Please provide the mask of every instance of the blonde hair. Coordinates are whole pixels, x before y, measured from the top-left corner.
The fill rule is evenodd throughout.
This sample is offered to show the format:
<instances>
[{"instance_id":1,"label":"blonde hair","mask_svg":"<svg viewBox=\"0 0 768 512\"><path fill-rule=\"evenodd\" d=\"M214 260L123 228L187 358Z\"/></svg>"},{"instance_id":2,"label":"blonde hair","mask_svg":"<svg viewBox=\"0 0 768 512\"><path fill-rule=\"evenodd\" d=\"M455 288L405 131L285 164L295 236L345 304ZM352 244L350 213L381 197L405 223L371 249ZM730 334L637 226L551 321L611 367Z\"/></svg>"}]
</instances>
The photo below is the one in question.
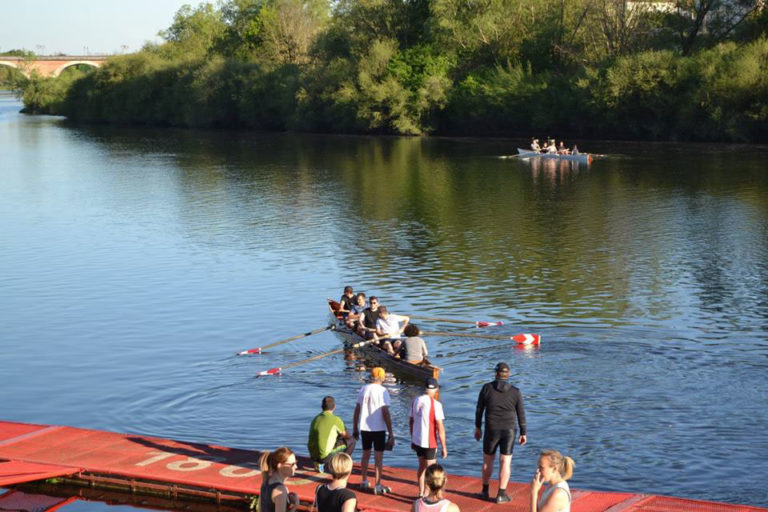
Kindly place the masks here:
<instances>
[{"instance_id":1,"label":"blonde hair","mask_svg":"<svg viewBox=\"0 0 768 512\"><path fill-rule=\"evenodd\" d=\"M270 476L278 471L279 464L286 462L291 455L295 454L290 448L282 446L271 452L267 451L263 452L259 459L259 463L263 479L266 481Z\"/></svg>"},{"instance_id":2,"label":"blonde hair","mask_svg":"<svg viewBox=\"0 0 768 512\"><path fill-rule=\"evenodd\" d=\"M425 472L425 483L432 492L437 492L444 489L447 483L447 474L444 469L440 464L435 463L428 466Z\"/></svg>"},{"instance_id":3,"label":"blonde hair","mask_svg":"<svg viewBox=\"0 0 768 512\"><path fill-rule=\"evenodd\" d=\"M351 457L347 453L342 452L332 455L325 464L325 471L330 474L335 479L340 479L350 475L353 467L353 462Z\"/></svg>"},{"instance_id":4,"label":"blonde hair","mask_svg":"<svg viewBox=\"0 0 768 512\"><path fill-rule=\"evenodd\" d=\"M571 457L563 456L558 450L543 450L540 455L541 458L547 458L552 466L559 472L563 479L567 480L572 477L575 465L574 461Z\"/></svg>"}]
</instances>

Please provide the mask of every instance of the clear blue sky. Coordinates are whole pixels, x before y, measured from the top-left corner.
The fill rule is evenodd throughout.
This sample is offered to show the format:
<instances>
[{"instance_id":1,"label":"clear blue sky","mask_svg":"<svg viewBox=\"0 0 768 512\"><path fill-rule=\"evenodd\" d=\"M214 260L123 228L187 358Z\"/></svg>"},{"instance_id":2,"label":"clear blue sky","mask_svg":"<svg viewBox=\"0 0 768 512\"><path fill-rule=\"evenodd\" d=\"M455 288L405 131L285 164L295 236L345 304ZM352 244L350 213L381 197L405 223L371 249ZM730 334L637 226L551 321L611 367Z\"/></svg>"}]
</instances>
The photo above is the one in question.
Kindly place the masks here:
<instances>
[{"instance_id":1,"label":"clear blue sky","mask_svg":"<svg viewBox=\"0 0 768 512\"><path fill-rule=\"evenodd\" d=\"M195 6L202 2L196 0L0 0L0 52L15 49L25 49L44 54L64 53L70 55L83 53L86 47L90 54L109 54L122 52L122 46L127 44L127 51L136 51L147 41L160 41L156 34L170 25L177 10L186 3Z\"/></svg>"}]
</instances>

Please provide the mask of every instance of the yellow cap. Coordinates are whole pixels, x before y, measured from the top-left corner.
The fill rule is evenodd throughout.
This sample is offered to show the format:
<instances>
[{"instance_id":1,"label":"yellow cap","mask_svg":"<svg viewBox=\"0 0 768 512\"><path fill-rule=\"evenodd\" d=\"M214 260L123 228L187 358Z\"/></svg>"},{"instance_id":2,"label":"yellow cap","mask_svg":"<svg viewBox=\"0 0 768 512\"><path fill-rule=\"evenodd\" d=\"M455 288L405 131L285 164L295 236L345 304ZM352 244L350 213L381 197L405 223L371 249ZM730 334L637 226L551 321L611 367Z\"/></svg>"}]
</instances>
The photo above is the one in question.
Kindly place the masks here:
<instances>
[{"instance_id":1,"label":"yellow cap","mask_svg":"<svg viewBox=\"0 0 768 512\"><path fill-rule=\"evenodd\" d=\"M372 369L371 374L373 378L379 380L383 380L386 378L386 374L385 370L381 367L376 367Z\"/></svg>"}]
</instances>

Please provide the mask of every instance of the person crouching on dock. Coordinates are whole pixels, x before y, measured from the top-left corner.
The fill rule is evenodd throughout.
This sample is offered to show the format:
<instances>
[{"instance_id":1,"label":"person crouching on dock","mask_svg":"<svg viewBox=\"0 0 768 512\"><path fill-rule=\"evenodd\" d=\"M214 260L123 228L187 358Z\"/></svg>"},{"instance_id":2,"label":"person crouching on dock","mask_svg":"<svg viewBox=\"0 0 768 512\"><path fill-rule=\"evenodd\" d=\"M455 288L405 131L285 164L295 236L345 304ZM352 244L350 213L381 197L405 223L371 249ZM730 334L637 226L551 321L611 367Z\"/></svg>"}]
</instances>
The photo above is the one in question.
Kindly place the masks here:
<instances>
[{"instance_id":1,"label":"person crouching on dock","mask_svg":"<svg viewBox=\"0 0 768 512\"><path fill-rule=\"evenodd\" d=\"M287 512L291 510L295 510L299 502L296 493L289 493L284 481L288 478L293 476L297 465L296 457L293 451L286 447L281 447L271 452L267 451L262 454L260 460L262 475L262 483L259 496L258 508L259 512Z\"/></svg>"}]
</instances>

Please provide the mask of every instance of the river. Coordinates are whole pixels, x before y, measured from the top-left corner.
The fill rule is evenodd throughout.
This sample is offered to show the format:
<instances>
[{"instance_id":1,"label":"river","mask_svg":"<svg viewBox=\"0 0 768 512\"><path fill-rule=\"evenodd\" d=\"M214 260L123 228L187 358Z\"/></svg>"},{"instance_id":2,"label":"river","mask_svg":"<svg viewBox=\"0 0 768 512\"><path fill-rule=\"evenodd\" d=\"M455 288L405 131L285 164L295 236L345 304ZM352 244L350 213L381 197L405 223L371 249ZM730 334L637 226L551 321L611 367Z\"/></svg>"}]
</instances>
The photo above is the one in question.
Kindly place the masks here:
<instances>
[{"instance_id":1,"label":"river","mask_svg":"<svg viewBox=\"0 0 768 512\"><path fill-rule=\"evenodd\" d=\"M366 378L338 355L287 370L282 376L257 378L255 373L337 348L340 339L330 331L290 343L261 356L235 357L234 353L327 325L326 297L339 297L344 284L377 296L396 313L506 322L481 333L539 332L544 340L537 350L517 350L501 341L444 336L427 338L433 361L443 367L441 397L447 414L448 473L480 475L481 449L472 437L476 396L498 360L510 363L513 383L524 391L530 443L515 450L512 480L529 481L540 449L553 447L576 459L574 487L660 494L768 506L768 222L768 146L579 141L580 149L609 154L588 167L497 158L515 153L516 140L332 136L116 127L72 127L59 118L21 116L17 99L0 96L0 394L4 420L68 425L259 449L285 444L305 454L307 427L326 393L336 396L339 414L349 426L357 390ZM389 384L398 446L384 458L387 465L417 466L407 440L409 404L420 388L401 381ZM418 322L423 328L472 332L472 326Z\"/></svg>"}]
</instances>

